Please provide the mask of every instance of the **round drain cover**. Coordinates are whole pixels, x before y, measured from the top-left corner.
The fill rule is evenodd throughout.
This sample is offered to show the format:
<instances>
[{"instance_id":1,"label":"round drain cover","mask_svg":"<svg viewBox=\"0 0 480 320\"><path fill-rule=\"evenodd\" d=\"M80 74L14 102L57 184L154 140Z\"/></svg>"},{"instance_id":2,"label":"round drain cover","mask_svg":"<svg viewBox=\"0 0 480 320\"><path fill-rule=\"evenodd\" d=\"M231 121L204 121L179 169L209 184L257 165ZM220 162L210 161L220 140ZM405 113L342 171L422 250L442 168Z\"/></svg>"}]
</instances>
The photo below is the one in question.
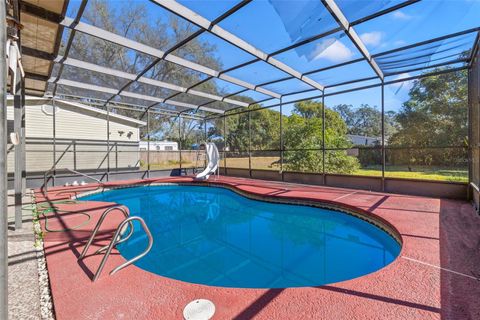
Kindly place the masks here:
<instances>
[{"instance_id":1,"label":"round drain cover","mask_svg":"<svg viewBox=\"0 0 480 320\"><path fill-rule=\"evenodd\" d=\"M196 299L187 304L183 311L183 315L185 320L209 320L214 315L215 311L215 305L211 301L204 299Z\"/></svg>"}]
</instances>

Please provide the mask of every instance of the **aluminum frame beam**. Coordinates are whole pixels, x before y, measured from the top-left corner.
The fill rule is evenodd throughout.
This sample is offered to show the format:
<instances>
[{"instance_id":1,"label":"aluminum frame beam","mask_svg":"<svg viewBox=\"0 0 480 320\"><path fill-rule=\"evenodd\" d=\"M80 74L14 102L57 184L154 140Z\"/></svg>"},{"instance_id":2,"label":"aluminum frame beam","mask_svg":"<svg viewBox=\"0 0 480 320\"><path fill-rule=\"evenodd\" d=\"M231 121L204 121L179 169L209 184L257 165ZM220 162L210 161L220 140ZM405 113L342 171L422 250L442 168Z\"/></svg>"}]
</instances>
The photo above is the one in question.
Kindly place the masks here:
<instances>
[{"instance_id":1,"label":"aluminum frame beam","mask_svg":"<svg viewBox=\"0 0 480 320\"><path fill-rule=\"evenodd\" d=\"M168 99L163 99L150 96L127 91L123 91L118 95L122 96L145 100L154 102L159 103L163 103L168 104L173 106L177 106L192 109L198 109L209 112L223 114L225 111L217 109L205 107L200 107L196 105L186 103L172 100ZM78 88L110 94L115 95L119 92L117 89L105 87L73 81L64 79L61 79L56 82L59 85L63 85Z\"/></svg>"},{"instance_id":2,"label":"aluminum frame beam","mask_svg":"<svg viewBox=\"0 0 480 320\"><path fill-rule=\"evenodd\" d=\"M414 76L410 77L392 80L388 80L383 82L379 82L374 84L357 87L329 93L324 93L325 97L333 96L372 88L379 87L383 84L384 85L389 85L391 84L409 81L437 75L464 70L469 68L468 65L457 67L457 68L441 70L424 74ZM262 106L258 108L254 109L235 111L239 109L233 109L227 111L229 112L219 116L214 116L205 118L206 121L218 118L231 116L240 114L250 112L277 107L279 107L280 103L267 106ZM322 98L322 95L312 96L288 101L283 104L292 104L308 100L318 99Z\"/></svg>"},{"instance_id":3,"label":"aluminum frame beam","mask_svg":"<svg viewBox=\"0 0 480 320\"><path fill-rule=\"evenodd\" d=\"M65 17L60 24L70 29L111 42L136 51L173 63L208 75L217 78L224 80L243 87L249 89L268 95L272 97L279 98L281 95L272 91L259 87L234 77L229 76L211 68L195 63L174 55L127 38L88 24L81 22L75 24L73 19L69 17Z\"/></svg>"},{"instance_id":4,"label":"aluminum frame beam","mask_svg":"<svg viewBox=\"0 0 480 320\"><path fill-rule=\"evenodd\" d=\"M138 75L101 66L72 58L68 58L63 61L63 64L80 68L100 73L130 80L136 80L137 82L146 84L179 92L180 93L187 93L196 96L202 97L235 105L245 107L250 104L216 95L194 90L173 84L157 80L143 76L137 79ZM58 56L54 62L59 63L64 57ZM53 82L53 78L51 78L49 82Z\"/></svg>"},{"instance_id":5,"label":"aluminum frame beam","mask_svg":"<svg viewBox=\"0 0 480 320\"><path fill-rule=\"evenodd\" d=\"M390 50L382 52L372 55L373 58L382 57L382 56L396 52L400 52L408 49L435 42L443 40L457 37L463 35L476 32L480 32L480 28L478 26L477 28L473 28L431 39L424 41L419 42ZM363 57L356 59L321 68L308 71L303 74L307 75L333 69L363 61L367 60ZM260 84L262 86L269 84L277 83L283 81L292 79L294 77L289 77ZM305 92L314 91L314 89L307 89L287 94L283 94L283 96L286 96ZM236 92L231 95L236 95L244 92L244 90ZM326 89L335 85L325 85ZM389 76L391 74L384 74L385 76ZM365 80L363 79L358 79L354 81L361 80ZM423 69L428 69L428 66Z\"/></svg>"},{"instance_id":6,"label":"aluminum frame beam","mask_svg":"<svg viewBox=\"0 0 480 320\"><path fill-rule=\"evenodd\" d=\"M212 22L188 8L173 0L151 0L160 6L172 12L190 22L206 30L237 47L284 72L294 77L312 87L319 90L323 91L324 86L320 84L280 61L276 59L226 30L217 25L212 25Z\"/></svg>"},{"instance_id":7,"label":"aluminum frame beam","mask_svg":"<svg viewBox=\"0 0 480 320\"><path fill-rule=\"evenodd\" d=\"M363 55L374 71L383 82L384 76L383 72L374 59L359 36L356 32L351 24L343 13L338 6L334 0L321 0L324 5L329 11L333 17L342 27L347 35L361 53Z\"/></svg>"},{"instance_id":8,"label":"aluminum frame beam","mask_svg":"<svg viewBox=\"0 0 480 320\"><path fill-rule=\"evenodd\" d=\"M398 4L380 11L374 13L351 22L350 26L354 26L367 21L374 19L378 17L392 12L419 2L420 0L407 0ZM282 53L296 48L307 44L335 33L344 30L339 26L331 30L313 36L304 40L278 50L269 54L269 56L275 56ZM229 72L254 63L260 61L259 57L251 60L223 71L221 72ZM276 83L285 80L293 79L293 76L290 76L283 79L272 81L268 84ZM317 71L304 72L303 75L307 76ZM238 94L243 92L246 90L242 90L234 94L228 95L230 96ZM366 59L363 57L354 62L362 61ZM263 83L257 86L264 86L267 84ZM348 62L345 64L353 63L353 62ZM202 31L206 31L203 28Z\"/></svg>"},{"instance_id":9,"label":"aluminum frame beam","mask_svg":"<svg viewBox=\"0 0 480 320\"><path fill-rule=\"evenodd\" d=\"M84 104L95 107L99 107L100 110L105 107L106 100L82 96L67 94L61 94L54 97L49 97L50 99L54 99L59 102L77 103ZM132 111L142 113L146 111L147 107L138 105L124 103L110 102L109 101L108 106L113 109L119 109ZM155 108L157 109L150 109L149 113L150 112L156 114L173 117L177 117L180 112L176 112L171 110L167 110L161 109ZM202 117L191 115L186 115L181 117L196 120L204 120L204 118ZM92 100L87 103L73 99L81 99Z\"/></svg>"}]
</instances>

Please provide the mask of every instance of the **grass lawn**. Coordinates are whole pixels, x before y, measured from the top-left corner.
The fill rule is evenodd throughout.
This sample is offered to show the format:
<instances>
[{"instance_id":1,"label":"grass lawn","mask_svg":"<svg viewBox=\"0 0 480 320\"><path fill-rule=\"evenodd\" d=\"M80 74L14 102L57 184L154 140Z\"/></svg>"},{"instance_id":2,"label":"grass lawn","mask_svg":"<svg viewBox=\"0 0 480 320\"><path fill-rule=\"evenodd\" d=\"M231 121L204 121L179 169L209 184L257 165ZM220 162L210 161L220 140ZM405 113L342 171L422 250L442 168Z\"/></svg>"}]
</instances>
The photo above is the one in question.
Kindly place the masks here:
<instances>
[{"instance_id":1,"label":"grass lawn","mask_svg":"<svg viewBox=\"0 0 480 320\"><path fill-rule=\"evenodd\" d=\"M385 174L386 177L432 180L445 181L468 182L468 171L465 169L461 169L441 167L423 167L419 166L415 167L411 167L411 172L408 168L408 166L387 166ZM252 157L252 169L280 170L280 166L278 165L279 157ZM227 158L227 167L236 168L244 168L248 169L249 165L249 161L248 157L243 157L241 158ZM381 166L375 166L358 169L352 175L371 176L381 176ZM151 169L174 169L179 167L179 162L170 162L168 163L151 164ZM194 164L189 162L184 161L182 164L183 167L193 167ZM221 161L221 166L225 165L223 158ZM146 169L145 165L142 169Z\"/></svg>"}]
</instances>

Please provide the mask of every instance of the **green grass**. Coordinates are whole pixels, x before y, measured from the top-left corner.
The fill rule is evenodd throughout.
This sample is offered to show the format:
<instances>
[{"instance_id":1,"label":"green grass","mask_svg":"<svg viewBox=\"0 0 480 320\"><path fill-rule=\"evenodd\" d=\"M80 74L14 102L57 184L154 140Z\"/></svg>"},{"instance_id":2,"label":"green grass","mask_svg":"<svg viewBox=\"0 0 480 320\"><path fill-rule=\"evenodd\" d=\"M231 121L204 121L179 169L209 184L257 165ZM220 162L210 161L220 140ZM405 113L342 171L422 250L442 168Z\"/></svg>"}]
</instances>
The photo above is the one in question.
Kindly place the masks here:
<instances>
[{"instance_id":1,"label":"green grass","mask_svg":"<svg viewBox=\"0 0 480 320\"><path fill-rule=\"evenodd\" d=\"M421 166L411 167L411 172L407 166L386 166L385 176L388 177L418 179L442 181L468 182L468 171L464 169L437 167L423 167ZM381 176L381 168L377 167L359 169L353 174L367 176Z\"/></svg>"},{"instance_id":2,"label":"green grass","mask_svg":"<svg viewBox=\"0 0 480 320\"><path fill-rule=\"evenodd\" d=\"M409 169L408 166L387 166L385 176L389 177L411 179L417 179L441 181L468 182L468 171L462 168L440 167L434 167L414 166ZM278 157L252 157L252 169L280 170L279 165L275 164L279 159ZM372 176L381 176L381 166L372 166L357 170L351 175ZM241 158L227 158L227 167L236 168L248 168L249 163L248 158L243 157ZM166 163L151 164L151 169L174 169L179 167L178 161L170 161ZM191 167L195 164L183 160L182 167ZM145 164L141 169L147 169ZM223 158L220 166L224 165Z\"/></svg>"}]
</instances>

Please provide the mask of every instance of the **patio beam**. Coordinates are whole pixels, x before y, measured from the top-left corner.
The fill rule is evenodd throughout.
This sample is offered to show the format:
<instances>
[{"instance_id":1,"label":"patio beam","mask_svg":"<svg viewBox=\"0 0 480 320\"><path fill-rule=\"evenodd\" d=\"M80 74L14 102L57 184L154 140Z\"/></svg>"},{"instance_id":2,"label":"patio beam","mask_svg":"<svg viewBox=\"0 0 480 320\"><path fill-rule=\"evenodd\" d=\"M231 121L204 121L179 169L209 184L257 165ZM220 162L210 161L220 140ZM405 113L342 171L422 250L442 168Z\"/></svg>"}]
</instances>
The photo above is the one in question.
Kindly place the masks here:
<instances>
[{"instance_id":1,"label":"patio beam","mask_svg":"<svg viewBox=\"0 0 480 320\"><path fill-rule=\"evenodd\" d=\"M216 95L194 90L190 90L187 88L173 84L157 80L143 76L137 79L137 75L130 73L105 67L90 63L71 58L67 58L63 63L64 65L68 65L100 73L130 80L136 80L137 82L146 84L179 92L180 93L188 93L196 96L203 97L218 101L221 101L239 106L248 106L248 103L238 101L231 99L226 98ZM60 55L55 61L56 62L61 59Z\"/></svg>"},{"instance_id":2,"label":"patio beam","mask_svg":"<svg viewBox=\"0 0 480 320\"><path fill-rule=\"evenodd\" d=\"M54 60L55 56L54 54L36 49L24 46L21 47L22 51L22 54L25 55L50 61Z\"/></svg>"},{"instance_id":3,"label":"patio beam","mask_svg":"<svg viewBox=\"0 0 480 320\"><path fill-rule=\"evenodd\" d=\"M36 80L43 81L48 81L48 76L40 74L29 72L25 72L25 78Z\"/></svg>"},{"instance_id":4,"label":"patio beam","mask_svg":"<svg viewBox=\"0 0 480 320\"><path fill-rule=\"evenodd\" d=\"M279 98L280 94L261 88L249 83L221 73L208 67L195 63L174 55L124 37L97 27L81 22L75 25L72 18L67 17L60 23L64 26L73 30L81 32L122 46L169 62L212 76L255 91L274 97Z\"/></svg>"},{"instance_id":5,"label":"patio beam","mask_svg":"<svg viewBox=\"0 0 480 320\"><path fill-rule=\"evenodd\" d=\"M169 104L174 106L178 106L191 109L196 109L199 107L196 105L190 104L172 100L167 99L163 99L150 96L127 91L123 91L118 95L138 99L150 101L158 103L162 103ZM57 83L58 85L62 85L94 91L106 93L116 95L118 90L113 88L104 87L95 85L78 82L64 79L60 79ZM206 107L200 107L200 109L206 111L214 113L219 113L223 114L225 111Z\"/></svg>"},{"instance_id":6,"label":"patio beam","mask_svg":"<svg viewBox=\"0 0 480 320\"><path fill-rule=\"evenodd\" d=\"M20 11L27 14L32 15L38 18L51 22L58 24L63 18L62 15L51 11L44 8L28 2L24 1L19 1Z\"/></svg>"},{"instance_id":7,"label":"patio beam","mask_svg":"<svg viewBox=\"0 0 480 320\"><path fill-rule=\"evenodd\" d=\"M284 72L294 77L310 86L319 90L323 90L324 86L320 84L304 75L300 72L292 68L280 61L276 59L245 41L217 25L212 25L212 22L195 12L173 0L152 0L157 4L190 22L208 31L222 39L230 43L240 49L258 58Z\"/></svg>"},{"instance_id":8,"label":"patio beam","mask_svg":"<svg viewBox=\"0 0 480 320\"><path fill-rule=\"evenodd\" d=\"M347 35L364 57L370 65L373 70L383 82L384 76L382 70L378 65L375 60L369 52L365 45L350 23L346 17L335 2L334 0L321 0L324 5L329 11L333 17L342 27L344 31Z\"/></svg>"}]
</instances>

